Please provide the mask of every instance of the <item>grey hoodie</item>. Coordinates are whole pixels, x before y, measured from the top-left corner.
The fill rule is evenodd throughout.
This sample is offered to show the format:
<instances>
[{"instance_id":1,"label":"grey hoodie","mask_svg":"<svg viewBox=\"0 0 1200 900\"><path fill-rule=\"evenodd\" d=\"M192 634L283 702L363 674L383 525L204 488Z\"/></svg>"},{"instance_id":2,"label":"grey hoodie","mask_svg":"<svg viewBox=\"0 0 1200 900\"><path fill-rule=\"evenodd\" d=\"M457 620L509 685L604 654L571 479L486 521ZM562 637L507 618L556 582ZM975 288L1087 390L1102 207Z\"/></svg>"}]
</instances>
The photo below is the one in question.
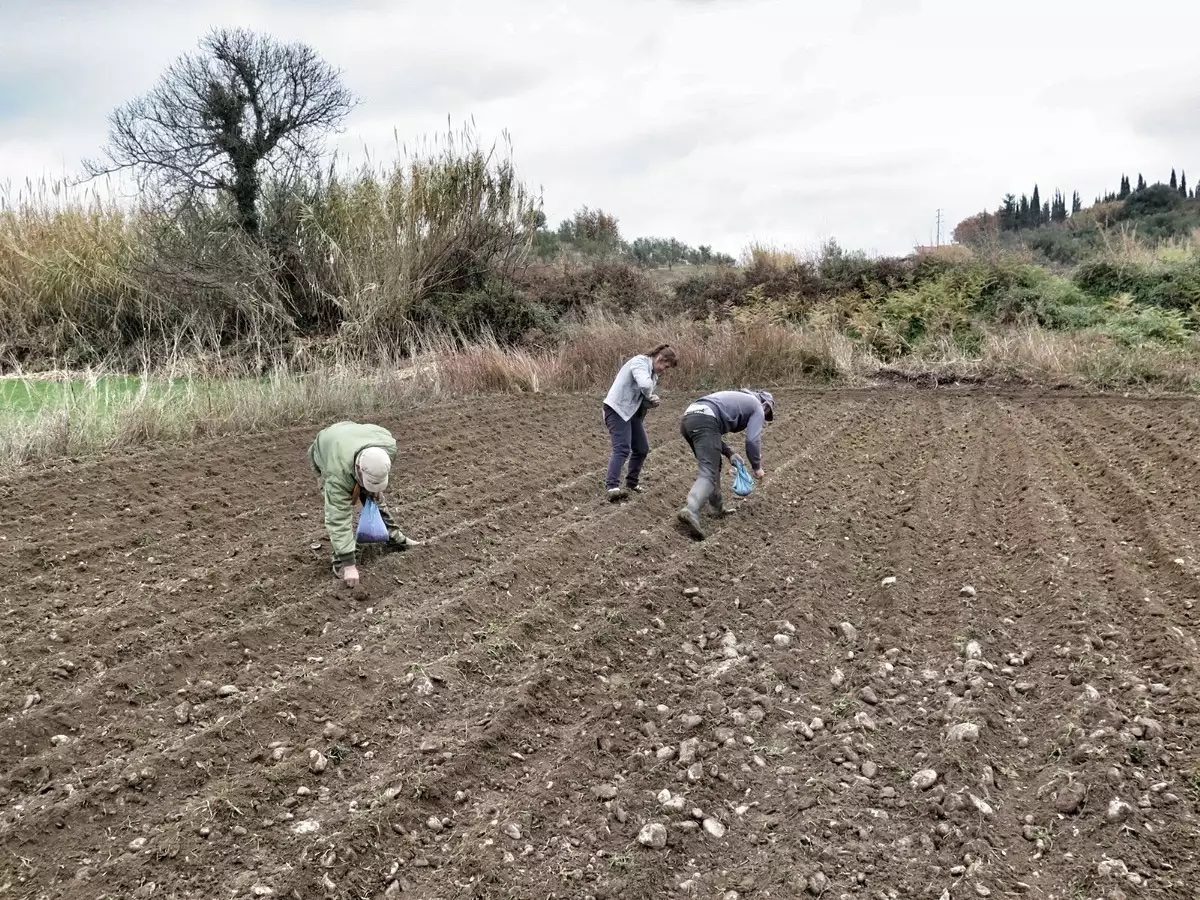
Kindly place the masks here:
<instances>
[{"instance_id":1,"label":"grey hoodie","mask_svg":"<svg viewBox=\"0 0 1200 900\"><path fill-rule=\"evenodd\" d=\"M746 432L746 450L751 466L755 469L761 469L761 452L762 436L766 420L763 404L755 394L745 391L730 390L718 392L704 396L697 401L710 407L715 412L723 434L742 431Z\"/></svg>"}]
</instances>

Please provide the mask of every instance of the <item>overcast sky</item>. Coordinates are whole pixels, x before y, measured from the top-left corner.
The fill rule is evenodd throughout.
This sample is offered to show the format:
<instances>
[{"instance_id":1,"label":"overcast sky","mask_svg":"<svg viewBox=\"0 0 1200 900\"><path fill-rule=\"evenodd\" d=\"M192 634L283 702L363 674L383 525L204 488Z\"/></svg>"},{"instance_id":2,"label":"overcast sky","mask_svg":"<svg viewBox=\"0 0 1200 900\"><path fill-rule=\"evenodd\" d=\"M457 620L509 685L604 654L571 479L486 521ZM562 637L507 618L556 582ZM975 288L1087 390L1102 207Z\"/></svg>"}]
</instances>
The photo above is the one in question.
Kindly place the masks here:
<instances>
[{"instance_id":1,"label":"overcast sky","mask_svg":"<svg viewBox=\"0 0 1200 900\"><path fill-rule=\"evenodd\" d=\"M542 190L552 224L583 203L617 214L624 236L663 235L737 254L752 239L805 250L832 236L845 246L887 254L929 241L938 207L951 225L1010 191L1078 189L1087 203L1127 172L1165 181L1173 165L1200 173L1200 8L1194 0L786 0L608 0L593 3L501 0L151 2L6 0L0 46L0 178L19 186L26 178L71 173L104 142L110 109L150 88L164 67L213 27L240 25L311 44L343 74L362 102L330 145L352 158L394 155L396 135L409 143L471 118L487 142L508 131L522 177Z\"/></svg>"}]
</instances>

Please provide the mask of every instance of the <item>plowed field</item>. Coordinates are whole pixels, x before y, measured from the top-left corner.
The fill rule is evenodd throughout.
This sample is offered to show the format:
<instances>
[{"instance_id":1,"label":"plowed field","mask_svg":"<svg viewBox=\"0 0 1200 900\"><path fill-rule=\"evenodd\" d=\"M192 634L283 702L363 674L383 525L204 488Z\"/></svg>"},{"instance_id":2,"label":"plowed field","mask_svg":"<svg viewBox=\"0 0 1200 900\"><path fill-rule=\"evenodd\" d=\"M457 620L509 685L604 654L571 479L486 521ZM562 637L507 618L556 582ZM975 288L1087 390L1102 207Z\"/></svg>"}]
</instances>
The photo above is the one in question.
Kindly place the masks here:
<instances>
[{"instance_id":1,"label":"plowed field","mask_svg":"<svg viewBox=\"0 0 1200 900\"><path fill-rule=\"evenodd\" d=\"M683 395L652 415L646 494L613 506L601 499L607 444L597 401L584 398L477 399L382 419L401 443L390 497L398 522L428 546L368 561L359 590L343 590L329 573L319 497L304 454L315 428L201 443L184 451L139 450L0 481L0 898L712 897L1195 897L1200 891L1200 712L1196 672L1200 590L1200 410L1189 402L882 390L875 392L782 392L780 420L767 434L767 482L701 544L681 535L673 518L695 468L677 429Z\"/></svg>"}]
</instances>

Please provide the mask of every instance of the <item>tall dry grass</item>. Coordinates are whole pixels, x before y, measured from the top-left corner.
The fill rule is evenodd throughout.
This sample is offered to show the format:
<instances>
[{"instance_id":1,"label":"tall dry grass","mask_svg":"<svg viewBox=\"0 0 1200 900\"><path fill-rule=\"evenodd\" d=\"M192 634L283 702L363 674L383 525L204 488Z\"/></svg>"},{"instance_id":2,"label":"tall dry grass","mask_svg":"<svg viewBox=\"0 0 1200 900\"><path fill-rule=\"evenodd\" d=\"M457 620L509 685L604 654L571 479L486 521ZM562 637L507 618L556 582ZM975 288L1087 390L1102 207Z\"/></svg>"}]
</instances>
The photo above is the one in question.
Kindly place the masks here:
<instances>
[{"instance_id":1,"label":"tall dry grass","mask_svg":"<svg viewBox=\"0 0 1200 900\"><path fill-rule=\"evenodd\" d=\"M489 339L463 347L445 345L426 347L438 361L436 366L443 385L452 393L549 391L574 392L606 390L617 368L634 353L647 352L661 343L669 343L678 353L680 364L671 375L671 382L699 390L750 385L775 385L805 381L826 382L858 380L874 364L849 337L831 330L806 329L765 321L746 324L700 322L678 319L653 322L639 318L617 319L594 316L579 324L567 327L561 340L551 347L537 349L504 347Z\"/></svg>"},{"instance_id":2,"label":"tall dry grass","mask_svg":"<svg viewBox=\"0 0 1200 900\"><path fill-rule=\"evenodd\" d=\"M1200 346L1124 345L1099 332L1061 332L1032 326L986 331L978 354L967 354L949 338L926 347L920 357L904 357L888 364L886 369L917 382L984 382L996 384L1014 383L1069 387L1098 391L1129 390L1180 393L1200 392Z\"/></svg>"},{"instance_id":3,"label":"tall dry grass","mask_svg":"<svg viewBox=\"0 0 1200 900\"><path fill-rule=\"evenodd\" d=\"M76 190L64 183L34 182L0 196L0 370L156 365L187 355L214 358L254 371L269 366L271 354L299 336L337 333L344 351L352 351L365 336L388 333L394 347L415 335L420 303L441 292L457 293L479 288L486 277L504 277L525 255L532 237L532 214L540 200L518 179L507 144L485 147L469 129L434 138L410 150L399 146L395 160L350 171L336 169L303 185L266 185L263 200L263 241L254 240L232 227L228 210L216 203L186 210L167 210L120 202L104 189Z\"/></svg>"},{"instance_id":4,"label":"tall dry grass","mask_svg":"<svg viewBox=\"0 0 1200 900\"><path fill-rule=\"evenodd\" d=\"M306 363L302 371L278 357L268 376L217 381L183 375L183 390L161 391L149 372L143 390L116 403L102 396L99 378L32 416L0 420L0 470L9 470L47 458L84 455L160 441L177 442L209 435L252 432L349 416L369 418L381 412L466 395L536 392L592 393L599 399L624 359L667 341L676 348L682 364L668 377L671 390L700 392L729 387L808 384L869 385L884 372L897 373L917 382L987 381L1069 385L1082 388L1167 391L1200 391L1200 347L1125 346L1099 333L1071 334L1033 327L988 330L979 353L967 354L951 339L929 344L920 358L904 357L885 366L861 344L832 329L803 329L773 322L709 323L691 321L594 318L572 327L552 347L512 348L487 339L468 343L449 335L430 336L401 355L381 355L367 362L357 355Z\"/></svg>"}]
</instances>

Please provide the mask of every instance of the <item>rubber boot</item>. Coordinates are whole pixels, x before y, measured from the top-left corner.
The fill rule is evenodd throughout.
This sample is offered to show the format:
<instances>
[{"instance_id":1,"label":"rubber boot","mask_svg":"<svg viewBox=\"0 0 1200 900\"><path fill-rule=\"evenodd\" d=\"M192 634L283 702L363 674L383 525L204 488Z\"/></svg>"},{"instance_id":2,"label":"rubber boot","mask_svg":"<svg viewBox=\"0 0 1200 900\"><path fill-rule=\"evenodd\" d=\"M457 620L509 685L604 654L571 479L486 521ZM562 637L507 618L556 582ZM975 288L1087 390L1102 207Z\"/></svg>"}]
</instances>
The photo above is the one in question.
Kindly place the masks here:
<instances>
[{"instance_id":1,"label":"rubber boot","mask_svg":"<svg viewBox=\"0 0 1200 900\"><path fill-rule=\"evenodd\" d=\"M699 511L709 499L713 492L713 485L707 479L699 478L693 485L689 493L686 504L678 513L678 519L688 530L693 538L701 541L705 536L699 518Z\"/></svg>"},{"instance_id":2,"label":"rubber boot","mask_svg":"<svg viewBox=\"0 0 1200 900\"><path fill-rule=\"evenodd\" d=\"M401 551L418 547L422 545L420 541L414 540L405 536L399 528L394 528L389 533L389 539L385 545L385 549L391 551Z\"/></svg>"},{"instance_id":3,"label":"rubber boot","mask_svg":"<svg viewBox=\"0 0 1200 900\"><path fill-rule=\"evenodd\" d=\"M719 491L714 491L709 500L709 502L717 516L722 517L733 515L736 511L736 507L732 505L726 504L723 497Z\"/></svg>"}]
</instances>

